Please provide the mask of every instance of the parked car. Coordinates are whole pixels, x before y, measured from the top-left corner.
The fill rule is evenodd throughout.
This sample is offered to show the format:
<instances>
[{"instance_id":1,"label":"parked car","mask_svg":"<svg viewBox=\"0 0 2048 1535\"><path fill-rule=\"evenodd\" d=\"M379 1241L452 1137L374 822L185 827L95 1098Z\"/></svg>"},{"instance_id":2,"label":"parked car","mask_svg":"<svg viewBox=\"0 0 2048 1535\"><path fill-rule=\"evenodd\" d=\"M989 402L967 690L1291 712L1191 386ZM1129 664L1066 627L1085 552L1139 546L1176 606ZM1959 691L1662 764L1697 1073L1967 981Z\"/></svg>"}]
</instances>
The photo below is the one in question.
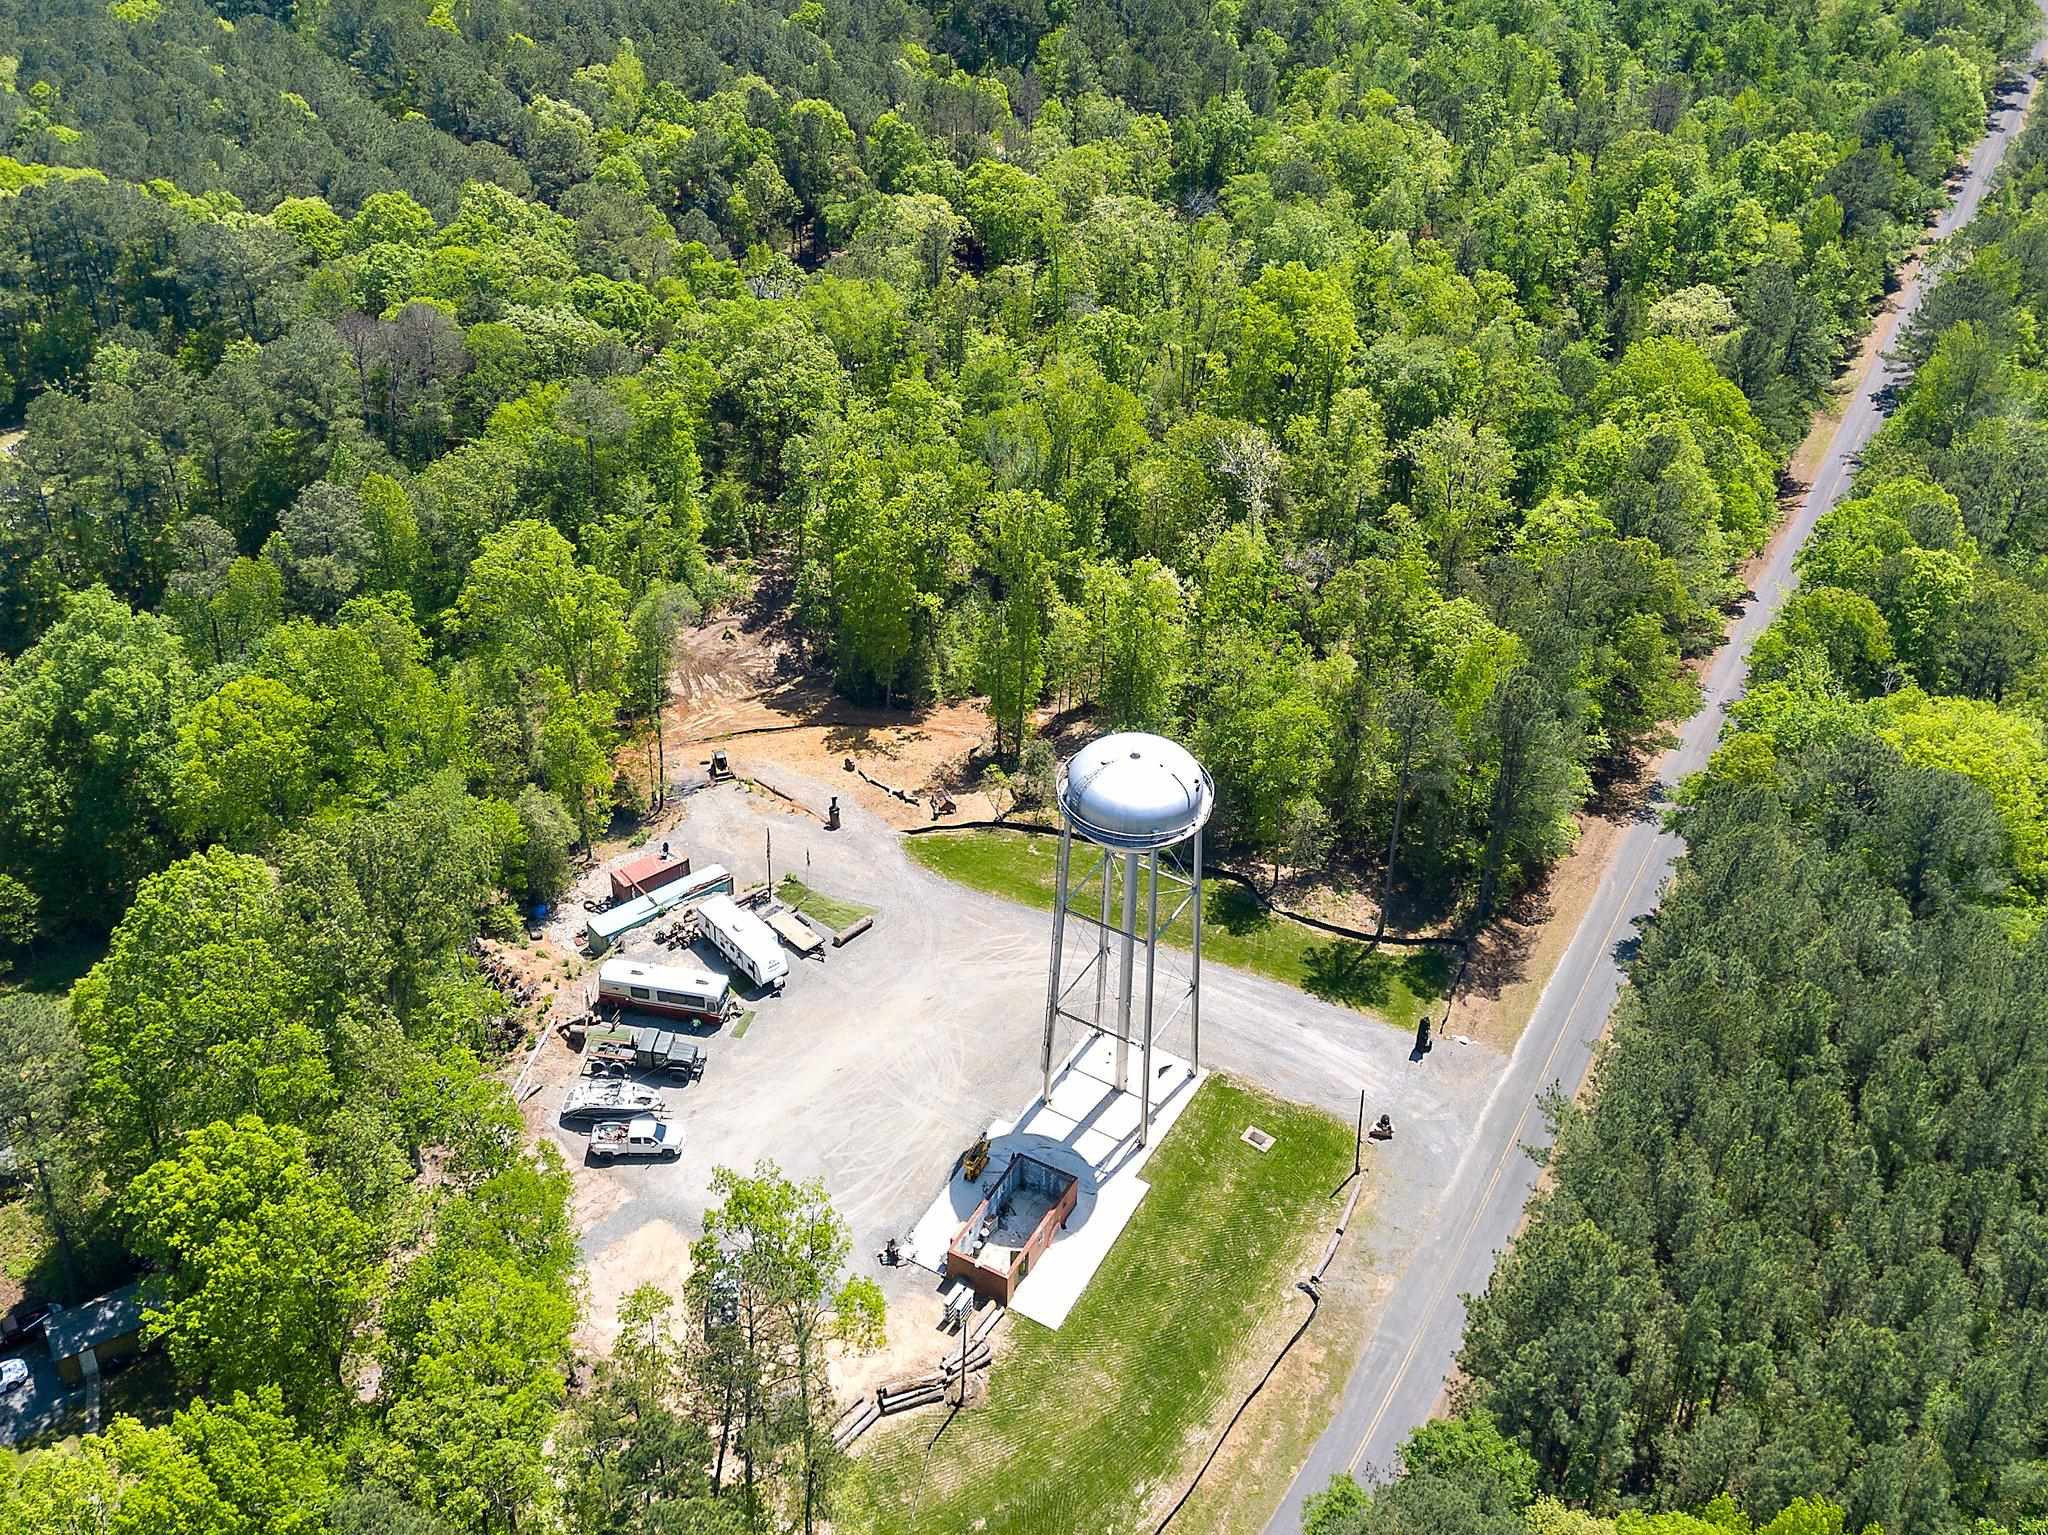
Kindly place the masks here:
<instances>
[{"instance_id":1,"label":"parked car","mask_svg":"<svg viewBox=\"0 0 2048 1535\"><path fill-rule=\"evenodd\" d=\"M38 1332L48 1318L48 1308L44 1303L22 1300L0 1315L0 1348L12 1347Z\"/></svg>"},{"instance_id":2,"label":"parked car","mask_svg":"<svg viewBox=\"0 0 2048 1535\"><path fill-rule=\"evenodd\" d=\"M674 1031L656 1027L632 1027L616 1026L590 1032L584 1049L585 1069L593 1075L621 1075L636 1069L661 1072L673 1080L686 1083L702 1077L706 1056L701 1047Z\"/></svg>"},{"instance_id":3,"label":"parked car","mask_svg":"<svg viewBox=\"0 0 2048 1535\"><path fill-rule=\"evenodd\" d=\"M593 1126L590 1143L590 1156L597 1161L618 1158L657 1160L675 1160L680 1156L682 1132L679 1126L647 1115L627 1121L609 1121Z\"/></svg>"},{"instance_id":4,"label":"parked car","mask_svg":"<svg viewBox=\"0 0 2048 1535\"><path fill-rule=\"evenodd\" d=\"M10 1396L26 1388L30 1380L30 1372L26 1363L18 1358L0 1359L0 1396Z\"/></svg>"}]
</instances>

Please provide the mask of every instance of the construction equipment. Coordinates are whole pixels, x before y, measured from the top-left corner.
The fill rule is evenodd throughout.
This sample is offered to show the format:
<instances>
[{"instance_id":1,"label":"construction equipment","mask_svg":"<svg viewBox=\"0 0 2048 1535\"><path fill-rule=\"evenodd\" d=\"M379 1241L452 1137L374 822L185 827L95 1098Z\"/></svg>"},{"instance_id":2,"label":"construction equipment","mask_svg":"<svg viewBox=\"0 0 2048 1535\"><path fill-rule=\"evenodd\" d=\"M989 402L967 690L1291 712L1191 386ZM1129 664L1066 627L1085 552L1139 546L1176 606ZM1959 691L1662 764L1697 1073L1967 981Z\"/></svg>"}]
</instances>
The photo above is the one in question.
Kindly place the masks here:
<instances>
[{"instance_id":1,"label":"construction equipment","mask_svg":"<svg viewBox=\"0 0 2048 1535\"><path fill-rule=\"evenodd\" d=\"M977 1183L988 1167L991 1149L989 1137L984 1134L969 1148L962 1158L961 1171L966 1180L971 1183Z\"/></svg>"},{"instance_id":2,"label":"construction equipment","mask_svg":"<svg viewBox=\"0 0 2048 1535\"><path fill-rule=\"evenodd\" d=\"M715 782L731 779L734 775L730 766L726 749L714 749L710 760L709 769L710 779Z\"/></svg>"}]
</instances>

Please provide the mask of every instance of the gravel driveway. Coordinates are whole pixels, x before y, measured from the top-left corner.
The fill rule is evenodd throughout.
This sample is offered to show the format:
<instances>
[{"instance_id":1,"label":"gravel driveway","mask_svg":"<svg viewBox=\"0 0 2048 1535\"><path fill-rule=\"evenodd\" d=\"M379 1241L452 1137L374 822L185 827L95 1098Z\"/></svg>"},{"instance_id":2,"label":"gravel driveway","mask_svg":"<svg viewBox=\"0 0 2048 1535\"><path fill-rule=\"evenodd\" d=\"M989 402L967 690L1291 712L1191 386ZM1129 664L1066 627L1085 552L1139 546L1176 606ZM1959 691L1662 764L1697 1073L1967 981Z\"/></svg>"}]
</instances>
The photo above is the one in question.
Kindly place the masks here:
<instances>
[{"instance_id":1,"label":"gravel driveway","mask_svg":"<svg viewBox=\"0 0 2048 1535\"><path fill-rule=\"evenodd\" d=\"M600 1265L607 1250L653 1220L698 1230L714 1165L749 1167L765 1156L796 1177L821 1176L853 1232L855 1265L864 1267L888 1235L905 1233L948 1176L953 1160L993 1116L1014 1116L1036 1095L1050 915L937 878L905 855L902 836L842 797L843 829L828 833L819 818L776 797L729 782L692 793L686 819L667 836L697 863L724 862L745 885L763 877L764 834L773 834L776 877L792 872L823 893L876 908L873 930L821 960L794 960L785 994L762 1001L744 1039L727 1030L705 1041L710 1060L702 1082L673 1094L686 1135L679 1163L582 1169L578 1177L612 1182L584 1239L586 1256ZM1411 1244L1440 1194L1504 1059L1489 1048L1444 1042L1422 1065L1409 1061L1412 1032L1262 978L1204 965L1204 1063L1350 1120L1365 1089L1369 1117L1392 1112L1399 1135L1369 1154L1383 1164L1371 1241L1390 1252ZM836 788L777 771L773 788L820 813ZM657 960L667 954L640 937L617 952ZM556 1131L572 1164L583 1163L583 1137ZM1184 1022L1158 1042L1181 1054L1189 1048ZM1163 950L1160 998L1172 993Z\"/></svg>"}]
</instances>

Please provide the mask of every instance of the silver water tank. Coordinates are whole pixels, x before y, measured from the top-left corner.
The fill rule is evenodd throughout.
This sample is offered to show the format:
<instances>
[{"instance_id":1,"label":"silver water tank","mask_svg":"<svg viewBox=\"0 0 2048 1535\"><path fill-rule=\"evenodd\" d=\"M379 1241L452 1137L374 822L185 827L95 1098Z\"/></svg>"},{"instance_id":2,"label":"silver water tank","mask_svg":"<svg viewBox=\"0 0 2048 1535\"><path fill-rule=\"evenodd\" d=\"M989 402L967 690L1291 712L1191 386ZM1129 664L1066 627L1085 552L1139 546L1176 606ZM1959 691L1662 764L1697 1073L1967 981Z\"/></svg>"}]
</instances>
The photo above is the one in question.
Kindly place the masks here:
<instances>
[{"instance_id":1,"label":"silver water tank","mask_svg":"<svg viewBox=\"0 0 2048 1535\"><path fill-rule=\"evenodd\" d=\"M1121 732L1102 737L1077 752L1067 764L1059 793L1063 815L1076 833L1098 845L1138 851L1167 847L1189 838L1207 822L1214 805L1212 780L1185 748L1161 736L1137 732Z\"/></svg>"}]
</instances>

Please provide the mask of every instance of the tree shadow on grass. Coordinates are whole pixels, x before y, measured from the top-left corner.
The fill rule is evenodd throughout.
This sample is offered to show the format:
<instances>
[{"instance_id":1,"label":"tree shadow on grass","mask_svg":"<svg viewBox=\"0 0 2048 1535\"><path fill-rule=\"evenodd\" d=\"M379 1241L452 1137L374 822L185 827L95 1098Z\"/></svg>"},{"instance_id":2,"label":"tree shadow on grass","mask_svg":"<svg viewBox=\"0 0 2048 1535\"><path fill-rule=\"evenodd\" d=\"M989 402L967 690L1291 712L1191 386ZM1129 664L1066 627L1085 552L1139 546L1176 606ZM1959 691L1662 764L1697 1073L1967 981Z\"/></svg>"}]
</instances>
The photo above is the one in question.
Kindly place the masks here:
<instances>
[{"instance_id":1,"label":"tree shadow on grass","mask_svg":"<svg viewBox=\"0 0 2048 1535\"><path fill-rule=\"evenodd\" d=\"M1205 923L1212 923L1235 936L1249 938L1260 933L1275 920L1249 890L1233 882L1211 887L1207 895L1204 916Z\"/></svg>"},{"instance_id":2,"label":"tree shadow on grass","mask_svg":"<svg viewBox=\"0 0 2048 1535\"><path fill-rule=\"evenodd\" d=\"M1303 989L1326 1001L1355 1008L1384 1010L1395 999L1397 988L1420 1001L1431 1002L1443 996L1450 983L1453 962L1448 951L1433 948L1403 953L1372 949L1363 944L1339 939L1309 947L1304 951L1305 971Z\"/></svg>"}]
</instances>

